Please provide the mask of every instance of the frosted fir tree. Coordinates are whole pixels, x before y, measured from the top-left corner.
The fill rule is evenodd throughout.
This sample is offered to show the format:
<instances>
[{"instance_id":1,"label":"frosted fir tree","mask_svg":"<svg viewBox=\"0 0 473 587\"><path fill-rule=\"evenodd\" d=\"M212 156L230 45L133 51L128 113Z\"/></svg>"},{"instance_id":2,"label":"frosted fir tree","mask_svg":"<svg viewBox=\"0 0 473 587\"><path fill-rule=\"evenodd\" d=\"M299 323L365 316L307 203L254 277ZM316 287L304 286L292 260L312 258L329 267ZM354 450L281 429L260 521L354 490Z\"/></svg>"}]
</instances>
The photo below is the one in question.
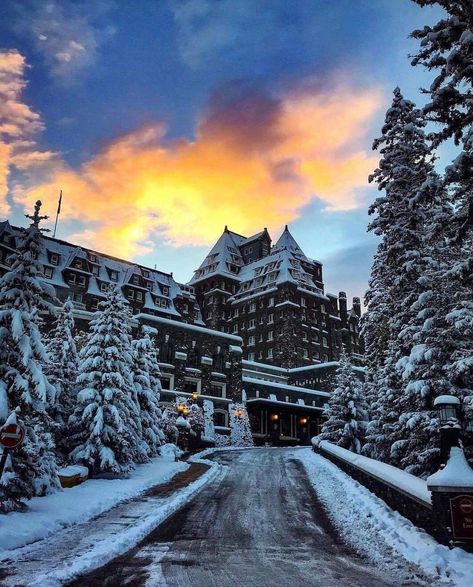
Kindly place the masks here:
<instances>
[{"instance_id":1,"label":"frosted fir tree","mask_svg":"<svg viewBox=\"0 0 473 587\"><path fill-rule=\"evenodd\" d=\"M159 376L159 367L155 348L148 334L144 334L141 338L134 340L132 344L134 353L134 383L136 390L136 398L139 408L139 415L141 423L141 437L146 445L147 456L157 456L160 447L164 440L164 434L162 428L162 414L159 404L161 387Z\"/></svg>"},{"instance_id":2,"label":"frosted fir tree","mask_svg":"<svg viewBox=\"0 0 473 587\"><path fill-rule=\"evenodd\" d=\"M178 416L177 412L173 408L167 407L163 410L162 419L162 427L165 443L177 444L179 435L179 431L176 425L176 420Z\"/></svg>"},{"instance_id":3,"label":"frosted fir tree","mask_svg":"<svg viewBox=\"0 0 473 587\"><path fill-rule=\"evenodd\" d=\"M40 222L47 217L40 215L41 202L37 201L33 216L26 215L32 222L28 229L22 229L17 245L17 251L10 256L11 269L0 278L0 388L1 424L13 409L26 428L26 435L23 444L10 455L0 482L0 511L6 512L21 508L24 499L46 494L60 486L57 471L52 434L53 423L47 411L55 400L55 390L43 372L43 365L49 361L39 328L39 313L54 314L54 291L43 283L42 266L38 260L41 250L41 235Z\"/></svg>"},{"instance_id":4,"label":"frosted fir tree","mask_svg":"<svg viewBox=\"0 0 473 587\"><path fill-rule=\"evenodd\" d=\"M106 300L99 303L99 308L90 324L90 330L87 342L80 352L79 374L77 379L78 393L78 402L75 410L69 421L74 430L79 432L75 447L71 453L71 461L88 466L94 474L103 473L126 474L134 467L134 463L146 460L146 447L140 436L140 416L132 374L134 369L130 330L130 315L129 306L118 288L108 290Z\"/></svg>"},{"instance_id":5,"label":"frosted fir tree","mask_svg":"<svg viewBox=\"0 0 473 587\"><path fill-rule=\"evenodd\" d=\"M254 445L247 409L244 404L238 403L233 403L229 405L230 425L230 444L233 446L246 447L250 447Z\"/></svg>"},{"instance_id":6,"label":"frosted fir tree","mask_svg":"<svg viewBox=\"0 0 473 587\"><path fill-rule=\"evenodd\" d=\"M50 359L44 370L49 380L54 386L56 391L55 402L51 407L50 411L57 425L56 442L57 447L67 451L65 441L67 437L66 430L67 423L74 410L77 401L75 383L78 373L78 354L73 334L74 327L73 304L68 299L57 314L55 326L46 342L46 349Z\"/></svg>"},{"instance_id":7,"label":"frosted fir tree","mask_svg":"<svg viewBox=\"0 0 473 587\"><path fill-rule=\"evenodd\" d=\"M344 350L340 357L339 366L336 373L335 388L329 399L327 408L324 413L327 419L324 423L319 438L323 440L327 440L356 453L360 454L363 445L368 416L363 384L355 375L351 362Z\"/></svg>"}]
</instances>

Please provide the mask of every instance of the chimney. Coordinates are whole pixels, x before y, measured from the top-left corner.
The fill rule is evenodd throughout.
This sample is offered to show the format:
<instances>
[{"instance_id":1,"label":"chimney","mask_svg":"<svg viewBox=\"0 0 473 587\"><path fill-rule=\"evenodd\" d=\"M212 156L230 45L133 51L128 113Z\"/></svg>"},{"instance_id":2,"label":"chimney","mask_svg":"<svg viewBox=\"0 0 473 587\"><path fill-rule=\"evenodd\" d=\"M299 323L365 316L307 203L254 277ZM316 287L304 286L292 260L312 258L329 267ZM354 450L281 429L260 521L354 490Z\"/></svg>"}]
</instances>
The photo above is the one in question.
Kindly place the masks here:
<instances>
[{"instance_id":1,"label":"chimney","mask_svg":"<svg viewBox=\"0 0 473 587\"><path fill-rule=\"evenodd\" d=\"M339 307L340 317L342 321L342 322L346 322L347 318L347 301L346 292L341 291L343 292L339 292Z\"/></svg>"},{"instance_id":2,"label":"chimney","mask_svg":"<svg viewBox=\"0 0 473 587\"><path fill-rule=\"evenodd\" d=\"M353 309L356 314L360 319L361 317L361 302L359 297L354 297L353 300Z\"/></svg>"}]
</instances>

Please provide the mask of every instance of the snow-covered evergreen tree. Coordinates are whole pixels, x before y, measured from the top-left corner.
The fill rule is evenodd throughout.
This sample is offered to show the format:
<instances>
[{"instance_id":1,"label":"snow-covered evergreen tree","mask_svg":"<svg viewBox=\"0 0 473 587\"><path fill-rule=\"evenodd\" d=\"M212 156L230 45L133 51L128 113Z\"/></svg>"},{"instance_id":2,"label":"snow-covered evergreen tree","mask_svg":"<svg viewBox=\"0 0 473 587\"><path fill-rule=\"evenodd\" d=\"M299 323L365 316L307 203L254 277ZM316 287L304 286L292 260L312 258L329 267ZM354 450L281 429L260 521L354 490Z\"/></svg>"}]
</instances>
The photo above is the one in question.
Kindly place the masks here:
<instances>
[{"instance_id":1,"label":"snow-covered evergreen tree","mask_svg":"<svg viewBox=\"0 0 473 587\"><path fill-rule=\"evenodd\" d=\"M23 229L17 244L17 251L10 256L11 268L0 280L0 405L2 409L1 422L5 421L11 411L15 409L26 429L25 441L8 458L7 465L0 482L0 510L4 512L19 508L23 499L45 494L59 486L52 434L53 424L47 410L55 402L55 389L48 381L43 371L43 365L49 362L39 328L40 312L54 314L54 291L44 284L41 264L38 260L41 249L41 230L39 225L44 216L39 215L41 204L38 200L33 216L26 216L33 221L27 230Z\"/></svg>"},{"instance_id":2,"label":"snow-covered evergreen tree","mask_svg":"<svg viewBox=\"0 0 473 587\"><path fill-rule=\"evenodd\" d=\"M203 404L204 422L204 435L206 440L211 441L215 440L214 412L214 403L210 400L204 400Z\"/></svg>"},{"instance_id":3,"label":"snow-covered evergreen tree","mask_svg":"<svg viewBox=\"0 0 473 587\"><path fill-rule=\"evenodd\" d=\"M323 440L327 440L351 451L359 454L363 446L368 415L363 383L357 378L353 370L351 362L344 350L340 357L340 363L336 373L335 388L329 399L327 407L324 413L327 419L324 423L319 438Z\"/></svg>"},{"instance_id":4,"label":"snow-covered evergreen tree","mask_svg":"<svg viewBox=\"0 0 473 587\"><path fill-rule=\"evenodd\" d=\"M77 399L75 385L78 372L78 355L73 334L74 325L73 306L72 301L68 300L63 304L62 310L58 312L55 326L46 341L46 348L49 358L49 362L44 369L50 383L54 385L56 391L55 402L50 408L50 412L57 424L55 437L56 447L62 451L67 451L67 423L74 410Z\"/></svg>"},{"instance_id":5,"label":"snow-covered evergreen tree","mask_svg":"<svg viewBox=\"0 0 473 587\"><path fill-rule=\"evenodd\" d=\"M118 287L108 291L106 300L99 303L99 309L90 324L90 330L87 342L80 352L79 374L77 379L78 391L78 400L76 408L68 423L79 432L78 442L71 453L72 460L90 467L94 473L126 473L132 469L135 463L146 459L146 447L140 436L140 416L133 379L133 352L131 344L129 306Z\"/></svg>"},{"instance_id":6,"label":"snow-covered evergreen tree","mask_svg":"<svg viewBox=\"0 0 473 587\"><path fill-rule=\"evenodd\" d=\"M229 405L230 423L230 444L233 446L250 447L254 445L251 430L248 413L244 404L238 403L233 403Z\"/></svg>"},{"instance_id":7,"label":"snow-covered evergreen tree","mask_svg":"<svg viewBox=\"0 0 473 587\"><path fill-rule=\"evenodd\" d=\"M138 404L141 424L141 438L146 444L146 449L148 456L154 456L159 453L159 448L163 442L164 438L164 434L162 430L162 414L159 404L161 386L159 376L159 367L155 348L148 334L144 334L142 337L133 341L134 359L134 382L136 390L136 400Z\"/></svg>"}]
</instances>

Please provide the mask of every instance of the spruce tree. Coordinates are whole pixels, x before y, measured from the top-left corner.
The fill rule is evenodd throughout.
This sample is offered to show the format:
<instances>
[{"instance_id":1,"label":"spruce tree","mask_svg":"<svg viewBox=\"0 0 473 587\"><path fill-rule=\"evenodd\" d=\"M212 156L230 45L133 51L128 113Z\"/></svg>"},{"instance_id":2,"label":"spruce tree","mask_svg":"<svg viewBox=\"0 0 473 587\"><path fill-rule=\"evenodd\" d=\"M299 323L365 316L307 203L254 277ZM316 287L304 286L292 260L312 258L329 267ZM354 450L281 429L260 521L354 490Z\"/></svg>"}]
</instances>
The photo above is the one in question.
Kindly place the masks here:
<instances>
[{"instance_id":1,"label":"spruce tree","mask_svg":"<svg viewBox=\"0 0 473 587\"><path fill-rule=\"evenodd\" d=\"M59 486L52 434L53 423L47 411L55 400L55 390L43 372L43 365L48 362L48 356L44 346L39 328L40 312L51 314L55 313L53 291L42 282L43 276L39 257L42 245L40 223L46 216L40 216L41 201L37 201L33 216L26 215L32 222L28 229L22 229L17 245L17 251L10 256L11 268L0 280L0 383L1 405L3 409L2 422L13 409L27 430L23 444L10 455L0 482L0 510L4 512L11 511L22 507L22 500L47 493Z\"/></svg>"},{"instance_id":2,"label":"spruce tree","mask_svg":"<svg viewBox=\"0 0 473 587\"><path fill-rule=\"evenodd\" d=\"M100 302L98 311L91 322L89 335L86 343L80 352L79 374L77 380L78 392L76 409L70 419L70 425L76 430L81 431L71 454L72 461L88 466L94 473L107 473L124 474L130 471L136 462L142 462L146 453L140 435L140 416L132 374L134 369L130 330L130 313L128 305L118 287L108 291L105 301Z\"/></svg>"},{"instance_id":3,"label":"spruce tree","mask_svg":"<svg viewBox=\"0 0 473 587\"><path fill-rule=\"evenodd\" d=\"M134 382L136 390L136 396L139 409L141 428L141 437L146 447L146 454L151 457L158 454L160 446L165 438L162 429L162 413L159 407L160 390L159 367L155 348L148 334L144 334L141 338L133 341L134 359L135 368L134 371Z\"/></svg>"},{"instance_id":4,"label":"spruce tree","mask_svg":"<svg viewBox=\"0 0 473 587\"><path fill-rule=\"evenodd\" d=\"M74 410L77 401L75 383L78 373L78 355L73 334L74 325L73 306L72 301L68 300L63 304L61 311L58 312L55 326L46 343L46 349L50 360L44 369L49 381L53 384L56 390L55 402L51 407L50 412L57 424L55 438L57 448L66 454L67 450L67 423Z\"/></svg>"},{"instance_id":5,"label":"spruce tree","mask_svg":"<svg viewBox=\"0 0 473 587\"><path fill-rule=\"evenodd\" d=\"M362 382L358 379L354 373L351 362L344 350L340 357L340 363L336 373L335 388L330 398L324 414L327 418L323 425L319 439L327 440L351 451L359 454L363 445L368 415L366 401Z\"/></svg>"}]
</instances>

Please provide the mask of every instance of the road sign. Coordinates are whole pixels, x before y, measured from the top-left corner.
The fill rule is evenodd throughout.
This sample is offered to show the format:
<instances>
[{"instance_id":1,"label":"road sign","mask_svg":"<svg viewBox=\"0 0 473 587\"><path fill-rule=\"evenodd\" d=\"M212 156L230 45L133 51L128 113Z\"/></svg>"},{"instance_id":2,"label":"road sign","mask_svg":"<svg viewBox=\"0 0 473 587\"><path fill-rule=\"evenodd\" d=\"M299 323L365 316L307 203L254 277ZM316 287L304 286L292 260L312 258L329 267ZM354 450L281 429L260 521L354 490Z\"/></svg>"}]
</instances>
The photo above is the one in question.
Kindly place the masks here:
<instances>
[{"instance_id":1,"label":"road sign","mask_svg":"<svg viewBox=\"0 0 473 587\"><path fill-rule=\"evenodd\" d=\"M449 500L451 511L453 535L455 539L473 539L473 495L459 495Z\"/></svg>"},{"instance_id":2,"label":"road sign","mask_svg":"<svg viewBox=\"0 0 473 587\"><path fill-rule=\"evenodd\" d=\"M9 424L0 428L0 444L5 448L10 449L14 449L23 442L25 435L25 431L24 427L18 424Z\"/></svg>"}]
</instances>

